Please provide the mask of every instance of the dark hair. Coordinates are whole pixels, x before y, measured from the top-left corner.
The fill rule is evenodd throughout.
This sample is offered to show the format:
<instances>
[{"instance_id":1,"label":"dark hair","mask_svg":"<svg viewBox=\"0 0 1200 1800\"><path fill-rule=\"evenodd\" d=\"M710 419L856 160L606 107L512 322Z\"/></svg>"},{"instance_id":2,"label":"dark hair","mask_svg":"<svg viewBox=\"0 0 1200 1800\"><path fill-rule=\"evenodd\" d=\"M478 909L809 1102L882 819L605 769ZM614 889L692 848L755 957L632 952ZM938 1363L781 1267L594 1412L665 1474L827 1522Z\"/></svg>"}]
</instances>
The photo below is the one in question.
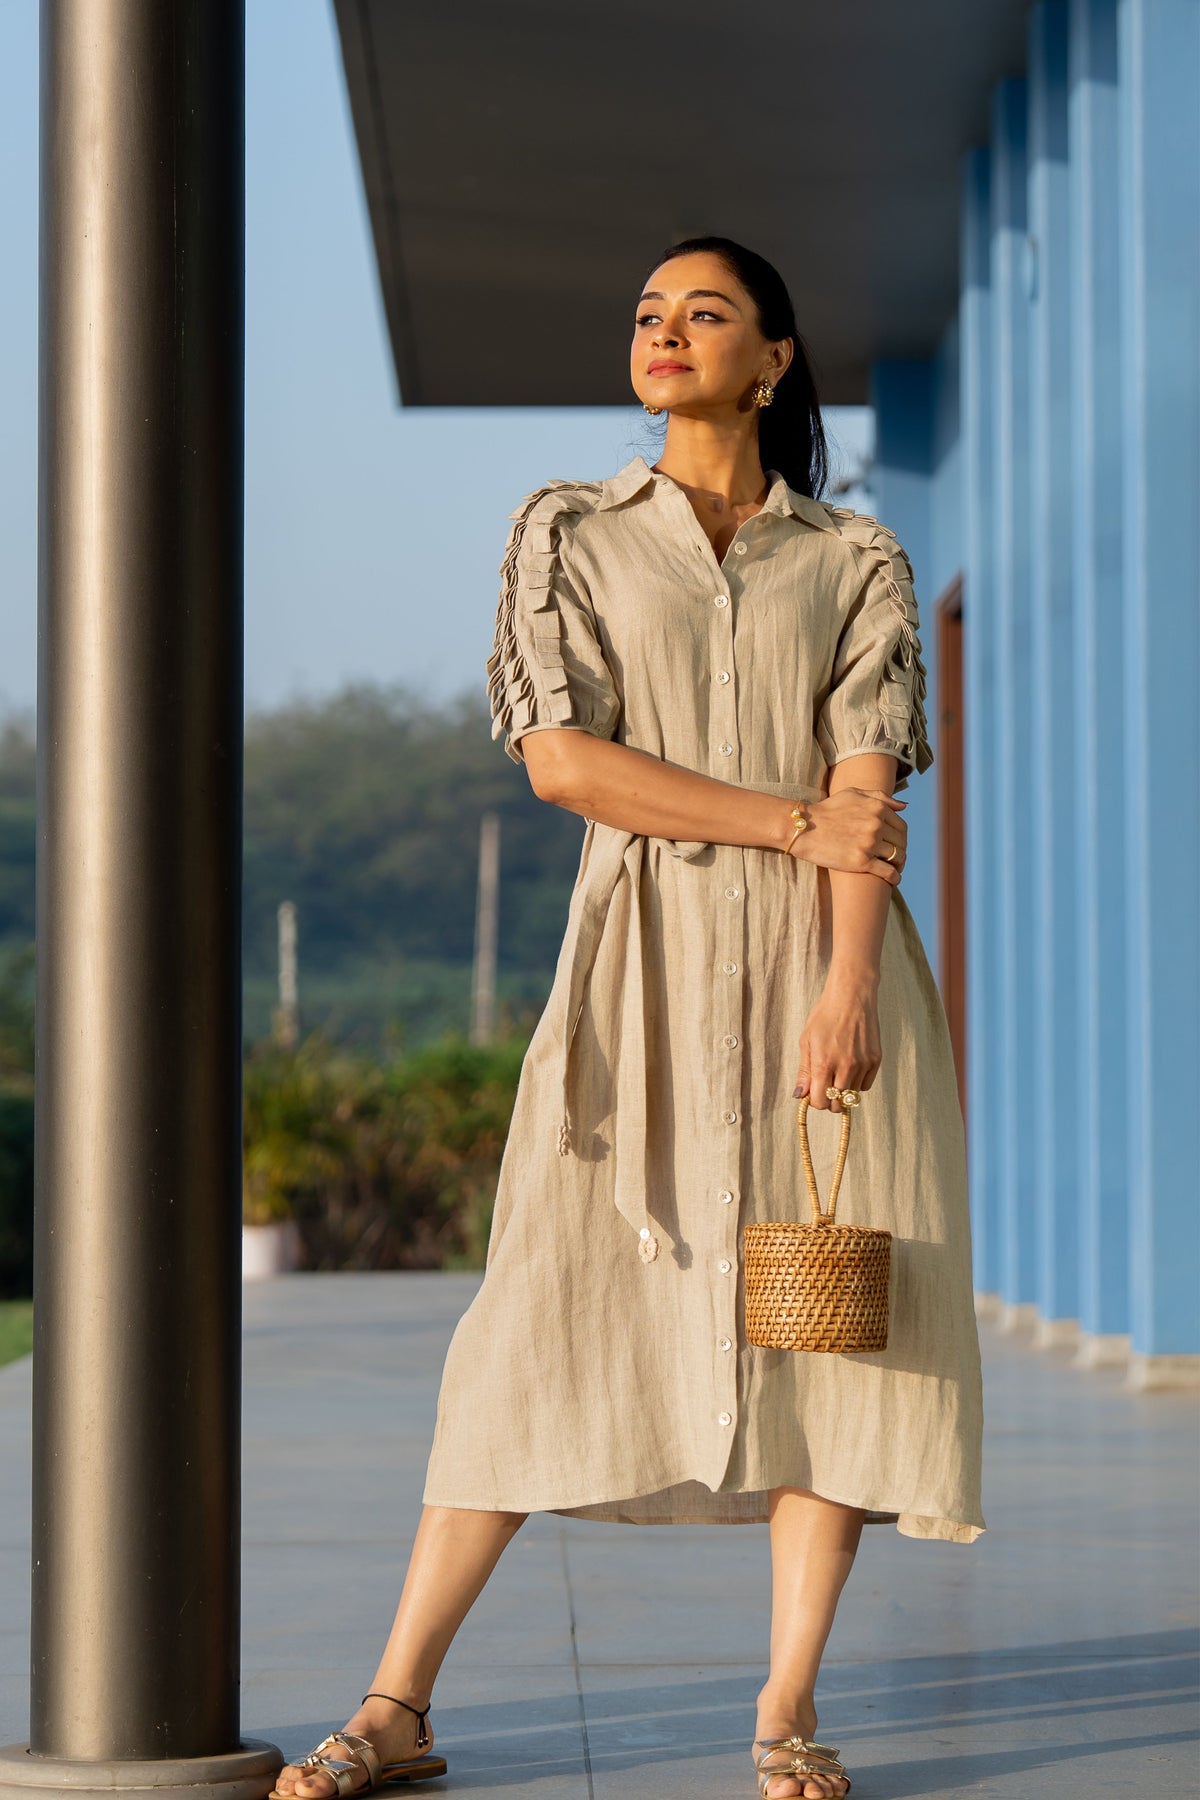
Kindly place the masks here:
<instances>
[{"instance_id":1,"label":"dark hair","mask_svg":"<svg viewBox=\"0 0 1200 1800\"><path fill-rule=\"evenodd\" d=\"M777 470L792 489L810 498L819 498L828 479L828 454L813 370L807 347L797 328L793 304L783 279L772 264L753 251L723 236L700 236L673 243L653 263L647 273L684 254L711 253L721 258L754 302L761 335L770 340L793 339L793 361L776 384L773 404L758 411L759 455L763 468Z\"/></svg>"}]
</instances>

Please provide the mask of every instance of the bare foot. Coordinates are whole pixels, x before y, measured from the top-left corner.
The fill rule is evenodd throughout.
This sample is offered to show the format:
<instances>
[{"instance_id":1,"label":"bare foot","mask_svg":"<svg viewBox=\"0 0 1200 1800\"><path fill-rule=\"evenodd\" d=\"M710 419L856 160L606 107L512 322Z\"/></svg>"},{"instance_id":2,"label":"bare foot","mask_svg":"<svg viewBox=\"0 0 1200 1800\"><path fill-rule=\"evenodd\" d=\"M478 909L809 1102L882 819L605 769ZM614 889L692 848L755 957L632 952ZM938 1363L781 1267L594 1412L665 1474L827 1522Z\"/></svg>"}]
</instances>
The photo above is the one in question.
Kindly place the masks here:
<instances>
[{"instance_id":1,"label":"bare foot","mask_svg":"<svg viewBox=\"0 0 1200 1800\"><path fill-rule=\"evenodd\" d=\"M792 1755L803 1757L807 1754L798 1747L794 1751L783 1747L770 1754L764 1774L777 1765L778 1772L769 1774L765 1784L765 1800L835 1800L849 1792L849 1778L832 1774L795 1773L788 1771L787 1764ZM817 1721L815 1710L792 1712L786 1715L766 1710L760 1702L756 1738L751 1750L756 1762L769 1740L798 1736L810 1741L816 1739ZM807 1759L819 1763L822 1759L814 1752Z\"/></svg>"},{"instance_id":2,"label":"bare foot","mask_svg":"<svg viewBox=\"0 0 1200 1800\"><path fill-rule=\"evenodd\" d=\"M416 1744L420 1721L404 1707L377 1697L369 1698L344 1727L346 1731L363 1736L373 1744L383 1764L402 1761L428 1752L434 1741L429 1719L425 1720L429 1741L419 1753ZM276 1794L295 1796L295 1800L326 1800L338 1791L332 1775L321 1769L301 1769L299 1765L287 1764L281 1770L275 1784ZM336 1742L324 1752L333 1760L354 1762L353 1791L357 1792L368 1785L367 1771L352 1755L348 1746Z\"/></svg>"}]
</instances>

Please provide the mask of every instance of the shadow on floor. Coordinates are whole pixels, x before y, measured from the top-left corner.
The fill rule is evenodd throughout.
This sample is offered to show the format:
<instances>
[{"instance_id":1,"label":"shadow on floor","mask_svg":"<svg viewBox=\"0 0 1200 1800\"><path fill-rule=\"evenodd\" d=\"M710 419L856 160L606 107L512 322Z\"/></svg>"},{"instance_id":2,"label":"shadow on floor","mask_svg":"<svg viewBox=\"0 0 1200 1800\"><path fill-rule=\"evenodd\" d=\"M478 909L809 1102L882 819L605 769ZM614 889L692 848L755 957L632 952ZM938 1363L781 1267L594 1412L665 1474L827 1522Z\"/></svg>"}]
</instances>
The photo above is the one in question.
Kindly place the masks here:
<instances>
[{"instance_id":1,"label":"shadow on floor","mask_svg":"<svg viewBox=\"0 0 1200 1800\"><path fill-rule=\"evenodd\" d=\"M991 1781L1080 1760L1088 1765L1081 1789L1094 1792L1095 1759L1135 1752L1145 1763L1144 1786L1116 1788L1138 1799L1161 1791L1181 1800L1178 1785L1160 1789L1153 1755L1196 1741L1193 1731L1137 1729L1138 1711L1195 1699L1200 1689L1200 1633L1182 1629L996 1650L985 1654L913 1656L830 1666L821 1677L819 1740L838 1746L853 1778L856 1800L886 1793L893 1800L977 1790ZM744 1756L750 1772L749 1741L761 1672L695 1681L661 1681L651 1666L644 1682L586 1693L586 1708L577 1696L532 1695L514 1704L435 1708L431 1718L453 1779L504 1788L580 1772L580 1733L586 1772L601 1779L620 1771L674 1769L681 1800L688 1783L679 1777L680 1762ZM255 1729L298 1756L341 1720ZM957 1746L941 1756L906 1753L905 1736L935 1734L952 1730ZM1093 1715L1099 1705L1112 1728L1080 1741L1060 1727L1076 1714ZM997 1729L1011 1729L1021 1740L1012 1748L960 1748L976 1726L994 1747ZM642 1791L657 1796L668 1792L659 1775ZM404 1791L434 1791L440 1783L430 1781Z\"/></svg>"}]
</instances>

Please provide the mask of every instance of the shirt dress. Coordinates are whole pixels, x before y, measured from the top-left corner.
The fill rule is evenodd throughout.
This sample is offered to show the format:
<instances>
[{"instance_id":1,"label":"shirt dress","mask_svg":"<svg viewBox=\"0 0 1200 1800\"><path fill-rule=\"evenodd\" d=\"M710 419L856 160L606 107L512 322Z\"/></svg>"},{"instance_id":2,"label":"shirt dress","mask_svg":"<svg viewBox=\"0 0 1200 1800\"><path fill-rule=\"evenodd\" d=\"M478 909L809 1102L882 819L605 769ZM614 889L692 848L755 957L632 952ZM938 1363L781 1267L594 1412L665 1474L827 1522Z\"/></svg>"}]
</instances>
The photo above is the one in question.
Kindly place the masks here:
<instances>
[{"instance_id":1,"label":"shirt dress","mask_svg":"<svg viewBox=\"0 0 1200 1800\"><path fill-rule=\"evenodd\" d=\"M970 1543L985 1529L980 1498L982 1387L973 1295L964 1131L946 1012L901 888L891 888L877 989L883 1064L853 1117L837 1219L892 1232L889 1342L884 1353L807 1353L754 1347L745 1340L742 1229L748 1221L809 1218L793 1093L800 1035L830 967L832 908L828 871L775 850L656 838L587 821L553 988L526 1052L501 1169L483 1279L447 1348L424 1494L426 1504L564 1515L638 1524L764 1522L769 1488L790 1484L856 1507L910 1536ZM897 789L932 763L911 565L896 538L873 518L802 496L771 470L768 497L718 560L681 487L638 457L604 481L551 481L513 511L489 671L494 733L516 761L531 731L578 728L747 789L811 801L828 792L828 766L870 750L899 758ZM827 1201L842 1115L812 1107L806 1120L821 1197Z\"/></svg>"}]
</instances>

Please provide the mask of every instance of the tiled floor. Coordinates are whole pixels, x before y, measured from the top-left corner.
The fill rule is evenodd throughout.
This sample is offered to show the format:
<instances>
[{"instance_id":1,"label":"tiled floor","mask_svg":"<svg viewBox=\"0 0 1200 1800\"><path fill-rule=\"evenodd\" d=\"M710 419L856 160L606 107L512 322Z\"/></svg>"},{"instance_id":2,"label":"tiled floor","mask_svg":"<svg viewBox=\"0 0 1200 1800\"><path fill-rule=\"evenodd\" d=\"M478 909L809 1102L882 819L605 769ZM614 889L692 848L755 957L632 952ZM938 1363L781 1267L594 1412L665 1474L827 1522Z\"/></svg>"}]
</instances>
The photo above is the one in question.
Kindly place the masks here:
<instances>
[{"instance_id":1,"label":"tiled floor","mask_svg":"<svg viewBox=\"0 0 1200 1800\"><path fill-rule=\"evenodd\" d=\"M887 1526L869 1526L835 1624L819 1684L820 1738L839 1746L854 1781L854 1800L964 1795L1049 1800L1109 1795L1186 1800L1196 1795L1197 1404L1187 1394L1128 1394L1112 1371L1087 1371L984 1326L987 1534L971 1546L914 1542ZM749 1750L755 1693L764 1676L770 1571L766 1527L634 1528L533 1515L521 1530L454 1643L435 1692L432 1720L450 1777L405 1792L568 1800L754 1800ZM417 1514L444 1346L477 1276L302 1276L246 1289L244 1730L298 1756L357 1705L390 1622ZM0 1743L26 1736L28 1544L28 1364L0 1371Z\"/></svg>"}]
</instances>

